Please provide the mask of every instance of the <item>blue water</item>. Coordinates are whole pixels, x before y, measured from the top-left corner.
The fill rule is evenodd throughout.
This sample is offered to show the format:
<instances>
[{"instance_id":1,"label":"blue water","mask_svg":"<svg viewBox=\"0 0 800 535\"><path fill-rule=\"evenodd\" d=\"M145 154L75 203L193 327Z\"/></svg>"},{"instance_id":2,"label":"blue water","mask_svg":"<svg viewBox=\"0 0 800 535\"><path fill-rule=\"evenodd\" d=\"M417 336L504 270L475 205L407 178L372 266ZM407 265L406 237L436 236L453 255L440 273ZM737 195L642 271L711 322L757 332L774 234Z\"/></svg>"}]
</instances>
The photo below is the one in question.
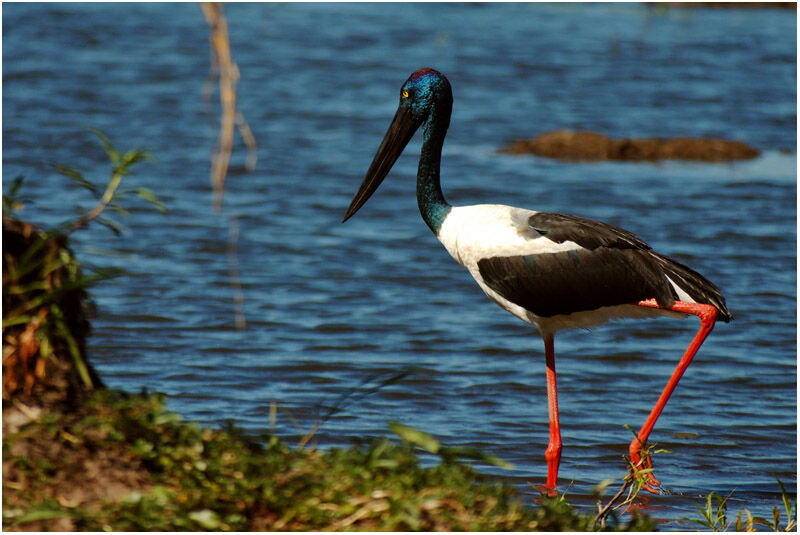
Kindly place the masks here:
<instances>
[{"instance_id":1,"label":"blue water","mask_svg":"<svg viewBox=\"0 0 800 535\"><path fill-rule=\"evenodd\" d=\"M632 230L659 251L691 265L722 288L736 321L718 325L688 370L650 437L672 453L655 456L656 474L673 494L650 499L649 513L667 521L691 515L706 493L734 493L729 505L771 518L779 478L795 493L797 460L796 261L796 14L792 10L651 8L635 4L379 4L227 4L233 55L241 73L238 103L258 142L258 165L254 173L241 172L246 153L238 138L221 214L212 212L208 170L217 134L217 96L204 101L203 89L209 69L207 25L197 4L4 4L3 9L3 181L24 174L25 217L49 226L74 216L75 206L92 207L92 196L52 170L52 163L65 163L101 183L108 178L108 163L88 128L103 129L120 149L147 148L156 160L139 165L124 184L150 188L170 209L166 215L135 201L121 238L99 227L75 234L75 248L85 263L125 268L127 276L98 285L92 292L98 308L89 350L107 386L135 391L145 388L170 394L169 407L211 426L230 420L257 432L270 430L270 403L279 408L274 431L294 443L336 404L342 409L327 420L311 442L318 447L342 446L388 433L391 420L429 432L448 445L474 446L515 464L511 470L482 466L478 468L514 483L528 500L547 474L543 454L548 435L543 344L532 329L491 303L441 247L420 219L413 194L419 140L413 141L382 188L350 222L339 223L395 110L400 84L416 69L427 65L447 74L454 89L454 111L443 159L443 189L452 204L502 203L599 219ZM589 494L596 482L623 476L630 427L640 426L696 329L696 319L618 322L556 337L563 441L561 485L572 501L593 507ZM561 128L597 130L612 136L710 136L742 140L762 150L762 157L742 163L571 163L497 153L506 142ZM247 329L237 331L228 252L234 235ZM688 527L671 521L664 529Z\"/></svg>"}]
</instances>

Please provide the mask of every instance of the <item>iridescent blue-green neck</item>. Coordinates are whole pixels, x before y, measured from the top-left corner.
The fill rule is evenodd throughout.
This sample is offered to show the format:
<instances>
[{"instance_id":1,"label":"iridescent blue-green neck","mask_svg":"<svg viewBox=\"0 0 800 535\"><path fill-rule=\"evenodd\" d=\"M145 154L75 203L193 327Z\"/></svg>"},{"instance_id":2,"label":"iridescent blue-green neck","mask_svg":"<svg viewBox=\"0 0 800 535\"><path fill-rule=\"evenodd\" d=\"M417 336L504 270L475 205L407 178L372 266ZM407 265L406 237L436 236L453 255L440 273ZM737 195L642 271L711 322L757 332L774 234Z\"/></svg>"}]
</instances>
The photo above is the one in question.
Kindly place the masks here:
<instances>
[{"instance_id":1,"label":"iridescent blue-green neck","mask_svg":"<svg viewBox=\"0 0 800 535\"><path fill-rule=\"evenodd\" d=\"M449 125L450 113L449 109L440 110L434 109L423 124L423 142L418 169L416 189L418 204L421 215L431 230L437 235L442 223L452 208L443 196L440 183L440 163L443 144L446 132Z\"/></svg>"}]
</instances>

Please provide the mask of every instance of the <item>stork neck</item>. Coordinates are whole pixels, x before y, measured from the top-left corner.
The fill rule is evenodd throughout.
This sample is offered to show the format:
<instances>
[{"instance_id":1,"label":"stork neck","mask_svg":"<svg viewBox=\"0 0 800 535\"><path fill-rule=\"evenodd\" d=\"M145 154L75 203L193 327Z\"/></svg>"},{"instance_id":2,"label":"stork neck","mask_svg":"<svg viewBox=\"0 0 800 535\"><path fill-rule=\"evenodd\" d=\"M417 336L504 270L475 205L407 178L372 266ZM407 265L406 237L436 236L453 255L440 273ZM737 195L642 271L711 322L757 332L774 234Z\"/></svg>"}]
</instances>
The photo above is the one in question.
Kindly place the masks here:
<instances>
[{"instance_id":1,"label":"stork neck","mask_svg":"<svg viewBox=\"0 0 800 535\"><path fill-rule=\"evenodd\" d=\"M449 124L449 113L444 117L437 117L437 113L432 113L423 124L423 142L418 170L416 190L419 209L422 216L429 228L437 235L442 223L452 208L443 196L440 183L440 162L444 138Z\"/></svg>"}]
</instances>

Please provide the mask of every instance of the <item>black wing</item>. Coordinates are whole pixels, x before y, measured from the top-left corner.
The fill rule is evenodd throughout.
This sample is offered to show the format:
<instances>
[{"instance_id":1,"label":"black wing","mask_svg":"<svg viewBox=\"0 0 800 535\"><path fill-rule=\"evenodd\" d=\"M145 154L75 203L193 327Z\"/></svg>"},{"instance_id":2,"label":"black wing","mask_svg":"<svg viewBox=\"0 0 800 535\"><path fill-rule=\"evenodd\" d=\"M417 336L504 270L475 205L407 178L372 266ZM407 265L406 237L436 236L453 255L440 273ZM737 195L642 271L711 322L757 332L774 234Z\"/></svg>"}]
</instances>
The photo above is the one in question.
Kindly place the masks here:
<instances>
[{"instance_id":1,"label":"black wing","mask_svg":"<svg viewBox=\"0 0 800 535\"><path fill-rule=\"evenodd\" d=\"M486 258L477 262L480 274L487 285L506 299L540 316L547 317L581 311L595 310L602 307L633 303L653 297L661 306L670 307L678 297L667 276L697 302L712 304L720 311L720 319L731 320L724 298L713 284L686 266L656 253L644 242L632 233L604 223L567 215L540 212L530 217L528 223L532 230L557 243L571 241L579 245L580 249L554 253Z\"/></svg>"},{"instance_id":2,"label":"black wing","mask_svg":"<svg viewBox=\"0 0 800 535\"><path fill-rule=\"evenodd\" d=\"M631 248L647 250L651 249L647 244L632 233L623 229L601 222L569 215L544 212L538 212L528 219L528 226L537 233L557 243L571 241L589 250L593 250L599 247L607 247L625 249Z\"/></svg>"},{"instance_id":3,"label":"black wing","mask_svg":"<svg viewBox=\"0 0 800 535\"><path fill-rule=\"evenodd\" d=\"M488 286L510 301L540 316L548 317L556 315L597 309L606 306L634 303L653 297L663 306L671 306L676 297L667 281L650 263L643 252L635 249L598 248L594 250L582 249L563 252L531 255L487 258L479 261L478 266L482 278Z\"/></svg>"}]
</instances>

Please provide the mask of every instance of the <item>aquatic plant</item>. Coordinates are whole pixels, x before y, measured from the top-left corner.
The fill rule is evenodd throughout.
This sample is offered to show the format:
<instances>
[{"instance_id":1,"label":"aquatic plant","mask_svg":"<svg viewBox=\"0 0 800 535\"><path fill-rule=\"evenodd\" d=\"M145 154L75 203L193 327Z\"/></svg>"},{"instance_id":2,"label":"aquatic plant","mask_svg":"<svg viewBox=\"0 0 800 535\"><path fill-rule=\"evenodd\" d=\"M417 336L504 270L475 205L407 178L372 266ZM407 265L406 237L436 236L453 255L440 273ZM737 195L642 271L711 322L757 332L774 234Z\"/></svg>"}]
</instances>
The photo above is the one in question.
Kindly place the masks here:
<instances>
[{"instance_id":1,"label":"aquatic plant","mask_svg":"<svg viewBox=\"0 0 800 535\"><path fill-rule=\"evenodd\" d=\"M796 499L791 498L782 482L776 478L781 494L781 500L786 520L785 526L781 522L782 512L778 505L773 506L772 520L759 516L753 516L748 509L739 510L734 521L728 519L727 503L734 491L732 491L724 498L711 491L707 496L703 506L696 506L700 514L699 518L683 517L677 522L687 522L698 525L705 529L716 532L733 530L738 531L756 531L760 529L775 532L797 532L797 510Z\"/></svg>"}]
</instances>

